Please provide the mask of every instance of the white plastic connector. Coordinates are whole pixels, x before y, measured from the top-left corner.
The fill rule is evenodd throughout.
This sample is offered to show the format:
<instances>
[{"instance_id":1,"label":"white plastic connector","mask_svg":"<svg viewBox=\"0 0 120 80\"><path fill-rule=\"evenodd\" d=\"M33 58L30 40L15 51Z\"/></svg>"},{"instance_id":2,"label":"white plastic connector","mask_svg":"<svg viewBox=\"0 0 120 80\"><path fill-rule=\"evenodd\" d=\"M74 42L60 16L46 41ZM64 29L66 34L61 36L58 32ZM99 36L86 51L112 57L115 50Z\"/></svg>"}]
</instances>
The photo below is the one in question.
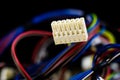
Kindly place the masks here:
<instances>
[{"instance_id":1,"label":"white plastic connector","mask_svg":"<svg viewBox=\"0 0 120 80\"><path fill-rule=\"evenodd\" d=\"M87 41L88 37L86 26L85 21L83 17L80 18L70 19L63 20L53 21L52 21L51 25L53 33L52 32L54 40L54 41L56 45L59 44L65 44L69 43L80 42Z\"/></svg>"}]
</instances>

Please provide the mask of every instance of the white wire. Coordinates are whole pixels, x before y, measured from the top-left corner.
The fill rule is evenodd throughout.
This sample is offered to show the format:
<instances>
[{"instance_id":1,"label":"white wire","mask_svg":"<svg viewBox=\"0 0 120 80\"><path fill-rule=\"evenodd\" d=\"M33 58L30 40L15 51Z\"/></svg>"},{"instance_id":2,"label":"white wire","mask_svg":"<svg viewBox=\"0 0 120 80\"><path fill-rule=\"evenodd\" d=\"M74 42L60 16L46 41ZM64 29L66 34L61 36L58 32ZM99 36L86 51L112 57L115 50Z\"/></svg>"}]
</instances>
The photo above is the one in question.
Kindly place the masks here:
<instances>
[{"instance_id":1,"label":"white wire","mask_svg":"<svg viewBox=\"0 0 120 80\"><path fill-rule=\"evenodd\" d=\"M88 75L83 78L82 80L84 80L94 73L94 71L91 71Z\"/></svg>"},{"instance_id":2,"label":"white wire","mask_svg":"<svg viewBox=\"0 0 120 80\"><path fill-rule=\"evenodd\" d=\"M112 57L108 63L112 62L113 60L119 56L120 56L120 53L116 54L113 58Z\"/></svg>"}]
</instances>

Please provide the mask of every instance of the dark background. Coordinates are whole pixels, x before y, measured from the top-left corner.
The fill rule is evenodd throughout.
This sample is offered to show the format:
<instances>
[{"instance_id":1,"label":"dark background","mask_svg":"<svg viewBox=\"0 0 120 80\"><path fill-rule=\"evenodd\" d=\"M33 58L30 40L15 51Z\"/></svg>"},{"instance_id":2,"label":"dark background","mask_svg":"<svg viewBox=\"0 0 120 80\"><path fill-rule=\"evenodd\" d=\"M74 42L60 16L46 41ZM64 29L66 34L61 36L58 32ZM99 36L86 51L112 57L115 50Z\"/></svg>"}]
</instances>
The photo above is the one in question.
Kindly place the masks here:
<instances>
[{"instance_id":1,"label":"dark background","mask_svg":"<svg viewBox=\"0 0 120 80\"><path fill-rule=\"evenodd\" d=\"M55 0L57 1L49 0L40 0L37 2L38 1L19 2L21 1L15 2L10 2L12 1L6 2L1 2L0 5L0 36L1 38L10 31L20 25L26 25L26 22L33 18L35 16L52 10L61 9L73 8L82 10L87 13L96 13L98 17L99 17L101 21L105 22L107 24L107 28L112 31L117 38L117 42L119 43L120 42L119 37L120 19L119 21L120 17L119 7L119 2L117 2L111 1L107 2L100 0L91 1L85 0L81 1L83 0ZM10 54L10 46L5 52L7 53L5 54L4 54L2 59L6 59L7 60L5 61L10 61L7 59L8 57L12 57L8 54ZM26 46L27 48L23 50L24 52L28 47ZM26 45L29 44L28 42ZM21 52L22 54L22 50L21 49ZM7 56L7 58L6 58L6 54ZM34 28L29 28L32 29ZM25 54L24 56L26 57ZM48 28L47 26L46 28ZM29 49L30 51L30 48Z\"/></svg>"},{"instance_id":2,"label":"dark background","mask_svg":"<svg viewBox=\"0 0 120 80\"><path fill-rule=\"evenodd\" d=\"M93 12L97 14L100 19L108 23L110 26L115 27L119 27L120 25L119 21L120 17L119 12L120 14L119 9L119 2L116 2L112 1L106 2L103 0L94 0L96 1L89 0L85 1L87 0L55 0L57 1L51 0L52 1L46 0L39 0L41 1L36 2L38 1L30 1L26 2L24 1L10 2L12 1L2 2L0 3L1 7L0 8L0 22L1 26L0 29L1 27L0 31L1 33L0 35L2 35L12 29L20 25L24 24L29 20L36 15L42 14L42 13L53 10L57 9L72 8L80 9L88 13L89 13Z\"/></svg>"}]
</instances>

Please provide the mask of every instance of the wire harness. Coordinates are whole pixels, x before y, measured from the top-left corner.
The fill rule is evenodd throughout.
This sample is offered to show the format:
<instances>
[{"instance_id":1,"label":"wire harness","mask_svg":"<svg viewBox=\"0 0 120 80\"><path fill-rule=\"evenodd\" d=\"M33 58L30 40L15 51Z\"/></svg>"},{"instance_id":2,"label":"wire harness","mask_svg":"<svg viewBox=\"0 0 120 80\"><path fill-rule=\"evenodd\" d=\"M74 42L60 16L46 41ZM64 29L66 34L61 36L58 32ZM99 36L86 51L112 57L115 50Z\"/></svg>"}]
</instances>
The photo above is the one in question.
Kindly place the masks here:
<instances>
[{"instance_id":1,"label":"wire harness","mask_svg":"<svg viewBox=\"0 0 120 80\"><path fill-rule=\"evenodd\" d=\"M64 44L76 42L83 42L88 40L88 36L86 27L85 20L82 16L81 18L71 19L62 20L54 21L51 23L51 25L53 33L53 37L56 45L59 44Z\"/></svg>"},{"instance_id":2,"label":"wire harness","mask_svg":"<svg viewBox=\"0 0 120 80\"><path fill-rule=\"evenodd\" d=\"M12 80L26 80L24 79L31 80L87 80L102 80L102 78L106 80L116 80L115 77L120 71L118 68L114 70L111 67L111 63L117 63L119 67L120 61L120 44L116 43L115 37L109 29L109 27L107 31L106 25L105 23L101 21L97 15L93 13L91 14L85 14L83 11L74 9L63 9L65 10L60 10L52 11L42 14L39 15L35 17L30 21L27 24L20 26L14 30L4 37L0 39L0 54L4 54L2 53L7 51L4 50L11 44L11 57L12 57L15 64L11 65L14 67L16 65L17 74L15 74ZM27 45L31 50L31 44L33 47L35 43L35 46L32 52L26 52L28 49L26 51L20 52L18 48L25 48L20 46L22 44L18 43L24 38L27 38L30 37L32 38L29 38L33 43ZM48 31L38 30L31 30L27 31L27 29L33 26L35 27L38 26L43 25L39 23L44 22L45 21L50 21L52 29L52 33ZM85 70L81 68L81 63L88 63L86 62L81 62L82 59L88 55L93 55L90 57L92 62L90 68ZM30 63L24 62L23 63L20 59L19 53L29 53L24 55L27 58L24 60L27 60L29 54L30 56ZM1 69L6 66L7 63L4 65L0 63L0 67ZM33 42L33 37L36 37L35 42L34 40ZM66 44L64 45L58 45L60 44ZM53 44L53 40L54 42L56 44ZM36 40L37 40L39 41L37 43ZM62 50L59 48L63 48ZM66 75L66 74L66 73L70 75ZM70 43L72 44L67 44ZM85 66L88 67L90 66Z\"/></svg>"}]
</instances>

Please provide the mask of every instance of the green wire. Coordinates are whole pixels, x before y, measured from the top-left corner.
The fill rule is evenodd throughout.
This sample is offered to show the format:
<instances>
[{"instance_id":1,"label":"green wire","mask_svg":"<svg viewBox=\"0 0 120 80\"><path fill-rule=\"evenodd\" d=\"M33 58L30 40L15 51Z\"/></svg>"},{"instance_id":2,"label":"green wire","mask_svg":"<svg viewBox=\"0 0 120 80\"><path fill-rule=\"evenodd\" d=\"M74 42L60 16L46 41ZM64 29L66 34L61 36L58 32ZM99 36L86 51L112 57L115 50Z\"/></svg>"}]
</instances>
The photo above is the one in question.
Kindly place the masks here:
<instances>
[{"instance_id":1,"label":"green wire","mask_svg":"<svg viewBox=\"0 0 120 80\"><path fill-rule=\"evenodd\" d=\"M88 29L90 29L95 26L95 25L97 22L98 18L96 14L94 13L91 14L93 18L92 22L89 27Z\"/></svg>"},{"instance_id":2,"label":"green wire","mask_svg":"<svg viewBox=\"0 0 120 80\"><path fill-rule=\"evenodd\" d=\"M107 77L107 80L111 80L111 78L116 74L114 73L113 73Z\"/></svg>"}]
</instances>

